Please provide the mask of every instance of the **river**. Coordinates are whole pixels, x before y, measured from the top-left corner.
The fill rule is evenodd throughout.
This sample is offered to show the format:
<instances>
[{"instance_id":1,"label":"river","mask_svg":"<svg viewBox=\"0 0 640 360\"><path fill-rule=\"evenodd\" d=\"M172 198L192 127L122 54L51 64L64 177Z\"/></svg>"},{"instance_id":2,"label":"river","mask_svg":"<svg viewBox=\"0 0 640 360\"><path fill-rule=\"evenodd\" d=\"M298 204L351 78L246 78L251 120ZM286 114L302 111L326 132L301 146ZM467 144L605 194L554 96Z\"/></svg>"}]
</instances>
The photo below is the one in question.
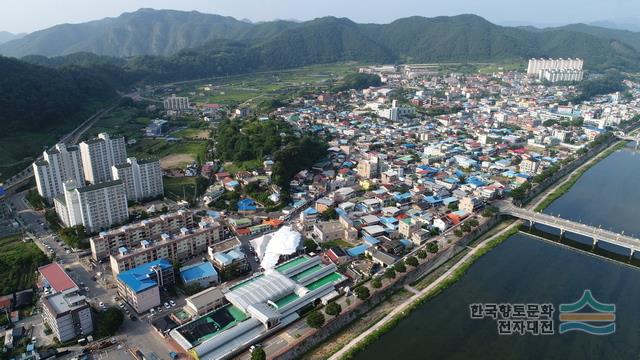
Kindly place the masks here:
<instances>
[{"instance_id":1,"label":"river","mask_svg":"<svg viewBox=\"0 0 640 360\"><path fill-rule=\"evenodd\" d=\"M615 359L637 359L640 354L640 270L621 261L616 261L580 251L521 232L511 237L479 259L458 282L439 295L419 306L396 326L356 355L357 359ZM637 210L640 203L640 189L637 185L640 178L640 154L628 147L612 154L588 170L569 191L547 208L545 212L560 215L565 218L640 235L640 223ZM470 303L551 303L556 306L577 301L585 289L591 289L593 295L599 302L616 304L616 333L600 337L576 331L558 335L558 315L555 316L555 335L548 336L518 335L498 335L496 321L491 319L470 319L469 308ZM617 258L609 252L627 255L616 257L626 261L628 251L600 243L595 253ZM570 236L578 244L591 242L578 236ZM563 243L575 244L570 239Z\"/></svg>"}]
</instances>

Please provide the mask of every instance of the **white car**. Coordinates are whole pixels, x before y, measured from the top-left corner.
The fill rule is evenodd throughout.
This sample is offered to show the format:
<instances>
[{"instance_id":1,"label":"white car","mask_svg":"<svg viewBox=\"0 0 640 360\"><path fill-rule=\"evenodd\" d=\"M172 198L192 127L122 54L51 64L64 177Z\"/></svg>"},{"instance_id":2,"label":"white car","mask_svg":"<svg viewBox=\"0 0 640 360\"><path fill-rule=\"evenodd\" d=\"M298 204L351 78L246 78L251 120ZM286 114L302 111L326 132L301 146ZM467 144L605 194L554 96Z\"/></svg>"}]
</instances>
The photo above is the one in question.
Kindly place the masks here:
<instances>
[{"instance_id":1,"label":"white car","mask_svg":"<svg viewBox=\"0 0 640 360\"><path fill-rule=\"evenodd\" d=\"M150 309L150 314L153 314L151 315L155 314L155 309L153 308Z\"/></svg>"},{"instance_id":2,"label":"white car","mask_svg":"<svg viewBox=\"0 0 640 360\"><path fill-rule=\"evenodd\" d=\"M170 300L169 303L171 306L172 307L174 307L176 304L174 300Z\"/></svg>"},{"instance_id":3,"label":"white car","mask_svg":"<svg viewBox=\"0 0 640 360\"><path fill-rule=\"evenodd\" d=\"M106 306L104 302L100 302L99 305L99 306L104 308Z\"/></svg>"},{"instance_id":4,"label":"white car","mask_svg":"<svg viewBox=\"0 0 640 360\"><path fill-rule=\"evenodd\" d=\"M170 303L165 302L164 305L164 306L166 309L170 309L172 307L168 304Z\"/></svg>"}]
</instances>

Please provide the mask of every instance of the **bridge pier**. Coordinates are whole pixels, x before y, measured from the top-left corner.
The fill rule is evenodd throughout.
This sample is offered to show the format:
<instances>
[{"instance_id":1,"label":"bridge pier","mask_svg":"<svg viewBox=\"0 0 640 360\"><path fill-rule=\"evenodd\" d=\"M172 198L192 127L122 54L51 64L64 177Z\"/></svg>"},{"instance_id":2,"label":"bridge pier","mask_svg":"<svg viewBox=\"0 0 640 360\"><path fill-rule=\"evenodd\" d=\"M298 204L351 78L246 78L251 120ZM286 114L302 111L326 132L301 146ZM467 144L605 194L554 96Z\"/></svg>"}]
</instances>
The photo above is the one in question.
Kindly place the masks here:
<instances>
[{"instance_id":1,"label":"bridge pier","mask_svg":"<svg viewBox=\"0 0 640 360\"><path fill-rule=\"evenodd\" d=\"M634 249L630 249L629 263L630 262L633 260L633 259L635 251Z\"/></svg>"},{"instance_id":2,"label":"bridge pier","mask_svg":"<svg viewBox=\"0 0 640 360\"><path fill-rule=\"evenodd\" d=\"M529 231L533 230L532 229L535 224L535 222L533 220L529 220Z\"/></svg>"},{"instance_id":3,"label":"bridge pier","mask_svg":"<svg viewBox=\"0 0 640 360\"><path fill-rule=\"evenodd\" d=\"M565 231L563 228L560 228L560 239L562 239L564 235Z\"/></svg>"},{"instance_id":4,"label":"bridge pier","mask_svg":"<svg viewBox=\"0 0 640 360\"><path fill-rule=\"evenodd\" d=\"M594 250L595 249L598 242L598 239L594 237L593 240L592 250Z\"/></svg>"}]
</instances>

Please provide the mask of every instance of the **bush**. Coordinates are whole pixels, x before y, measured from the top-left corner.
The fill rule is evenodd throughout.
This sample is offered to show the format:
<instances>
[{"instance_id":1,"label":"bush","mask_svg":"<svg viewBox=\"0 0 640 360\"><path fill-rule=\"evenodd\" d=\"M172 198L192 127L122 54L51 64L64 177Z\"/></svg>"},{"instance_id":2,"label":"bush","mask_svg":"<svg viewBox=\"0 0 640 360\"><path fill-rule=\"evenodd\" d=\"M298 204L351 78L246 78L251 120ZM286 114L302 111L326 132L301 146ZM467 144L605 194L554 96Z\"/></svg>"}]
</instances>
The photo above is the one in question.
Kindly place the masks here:
<instances>
[{"instance_id":1,"label":"bush","mask_svg":"<svg viewBox=\"0 0 640 360\"><path fill-rule=\"evenodd\" d=\"M392 268L387 268L385 271L384 276L389 279L394 279L396 276L396 271Z\"/></svg>"},{"instance_id":2,"label":"bush","mask_svg":"<svg viewBox=\"0 0 640 360\"><path fill-rule=\"evenodd\" d=\"M335 302L329 302L325 308L325 313L328 315L335 316L341 313L342 309L340 305Z\"/></svg>"},{"instance_id":3,"label":"bush","mask_svg":"<svg viewBox=\"0 0 640 360\"><path fill-rule=\"evenodd\" d=\"M417 256L422 259L425 259L427 257L427 253L423 250L419 250L417 253Z\"/></svg>"},{"instance_id":4,"label":"bush","mask_svg":"<svg viewBox=\"0 0 640 360\"><path fill-rule=\"evenodd\" d=\"M308 325L313 328L319 328L323 326L325 322L325 318L323 314L320 312L315 310L311 312L310 312L306 319L307 325Z\"/></svg>"},{"instance_id":5,"label":"bush","mask_svg":"<svg viewBox=\"0 0 640 360\"><path fill-rule=\"evenodd\" d=\"M382 281L380 277L376 277L372 279L371 283L372 287L377 289L381 287L382 285Z\"/></svg>"},{"instance_id":6,"label":"bush","mask_svg":"<svg viewBox=\"0 0 640 360\"><path fill-rule=\"evenodd\" d=\"M251 353L251 360L266 360L266 354L263 348L261 347L255 347Z\"/></svg>"},{"instance_id":7,"label":"bush","mask_svg":"<svg viewBox=\"0 0 640 360\"><path fill-rule=\"evenodd\" d=\"M414 267L418 266L419 263L416 257L412 256L408 256L406 260L406 264L410 265L410 266Z\"/></svg>"},{"instance_id":8,"label":"bush","mask_svg":"<svg viewBox=\"0 0 640 360\"><path fill-rule=\"evenodd\" d=\"M406 272L406 266L403 260L399 260L395 265L394 263L394 269L397 271L402 273Z\"/></svg>"},{"instance_id":9,"label":"bush","mask_svg":"<svg viewBox=\"0 0 640 360\"><path fill-rule=\"evenodd\" d=\"M96 323L95 336L99 339L104 337L113 336L118 330L122 324L124 319L124 315L120 309L112 307L103 312L98 312L96 318Z\"/></svg>"},{"instance_id":10,"label":"bush","mask_svg":"<svg viewBox=\"0 0 640 360\"><path fill-rule=\"evenodd\" d=\"M368 298L370 295L369 289L365 286L361 286L357 288L354 291L356 295L360 300L364 300Z\"/></svg>"}]
</instances>

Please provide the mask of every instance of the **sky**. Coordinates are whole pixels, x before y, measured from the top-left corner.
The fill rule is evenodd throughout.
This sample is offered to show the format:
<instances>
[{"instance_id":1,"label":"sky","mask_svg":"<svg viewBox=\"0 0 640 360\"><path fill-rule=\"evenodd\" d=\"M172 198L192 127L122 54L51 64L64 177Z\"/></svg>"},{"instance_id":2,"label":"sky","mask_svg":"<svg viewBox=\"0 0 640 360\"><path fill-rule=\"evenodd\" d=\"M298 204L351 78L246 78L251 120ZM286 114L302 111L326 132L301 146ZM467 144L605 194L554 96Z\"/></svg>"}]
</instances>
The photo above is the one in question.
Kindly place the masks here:
<instances>
[{"instance_id":1,"label":"sky","mask_svg":"<svg viewBox=\"0 0 640 360\"><path fill-rule=\"evenodd\" d=\"M427 17L468 13L480 15L493 22L504 25L520 25L553 26L579 22L608 21L621 21L634 22L630 15L640 17L640 1L635 0L437 0L313 0L169 0L0 0L0 30L16 33L31 32L62 23L76 23L116 16L142 8L193 10L208 13L232 16L239 19L249 19L253 21L266 21L276 19L289 19L306 20L329 15L340 17L347 17L357 22L388 23L398 18L417 15Z\"/></svg>"}]
</instances>

